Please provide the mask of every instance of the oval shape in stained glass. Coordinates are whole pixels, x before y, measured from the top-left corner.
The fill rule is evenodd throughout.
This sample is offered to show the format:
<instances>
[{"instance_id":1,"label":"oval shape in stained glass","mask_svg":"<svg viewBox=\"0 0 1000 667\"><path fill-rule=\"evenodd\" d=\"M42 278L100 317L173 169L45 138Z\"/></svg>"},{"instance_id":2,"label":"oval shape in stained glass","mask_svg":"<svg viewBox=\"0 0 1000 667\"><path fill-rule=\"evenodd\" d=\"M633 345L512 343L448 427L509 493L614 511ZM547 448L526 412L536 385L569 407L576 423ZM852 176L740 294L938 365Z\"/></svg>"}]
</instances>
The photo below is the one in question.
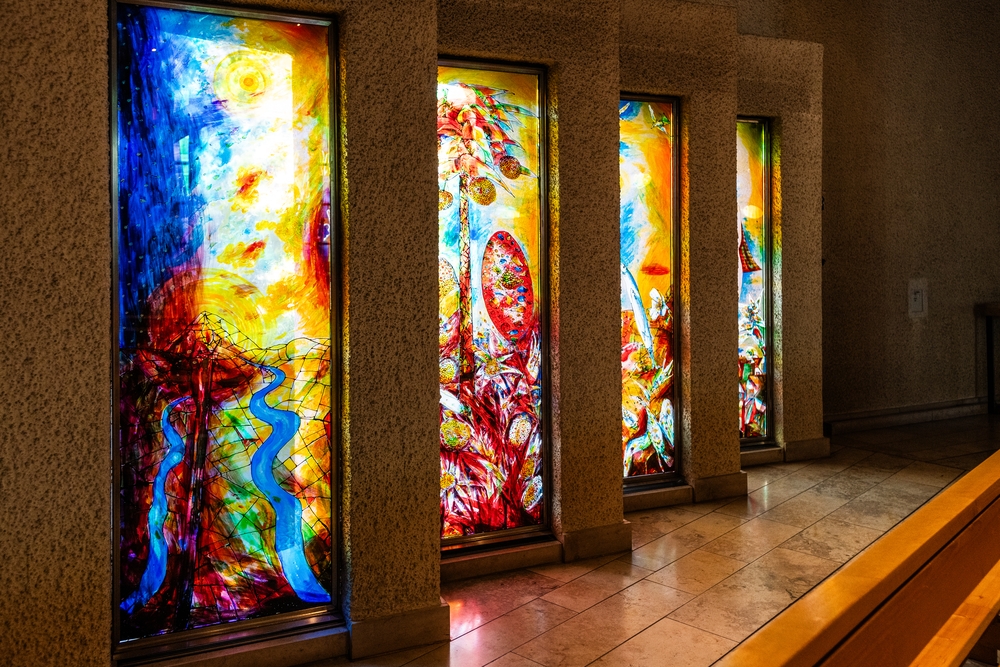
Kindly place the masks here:
<instances>
[{"instance_id":1,"label":"oval shape in stained glass","mask_svg":"<svg viewBox=\"0 0 1000 667\"><path fill-rule=\"evenodd\" d=\"M530 331L534 316L534 297L532 279L523 250L512 234L506 231L498 231L489 239L484 253L482 267L482 288L484 302L491 321L503 338L515 343Z\"/></svg>"}]
</instances>

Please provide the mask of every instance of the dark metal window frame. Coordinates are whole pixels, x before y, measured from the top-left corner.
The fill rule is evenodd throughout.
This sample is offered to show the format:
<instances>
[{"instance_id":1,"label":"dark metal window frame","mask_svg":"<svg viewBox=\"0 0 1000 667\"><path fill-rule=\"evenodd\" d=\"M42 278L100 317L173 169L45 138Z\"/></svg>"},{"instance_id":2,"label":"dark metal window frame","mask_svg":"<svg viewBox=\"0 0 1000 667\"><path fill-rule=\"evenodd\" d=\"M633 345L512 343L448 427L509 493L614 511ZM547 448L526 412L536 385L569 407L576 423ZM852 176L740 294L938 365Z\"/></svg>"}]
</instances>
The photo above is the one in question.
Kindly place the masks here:
<instances>
[{"instance_id":1,"label":"dark metal window frame","mask_svg":"<svg viewBox=\"0 0 1000 667\"><path fill-rule=\"evenodd\" d=\"M130 640L121 641L120 590L121 563L120 434L119 304L120 280L118 259L120 226L118 159L118 43L117 20L119 6L144 6L234 17L326 26L328 30L330 137L330 285L331 415L340 416L340 387L343 363L340 342L344 336L338 289L341 264L339 255L342 242L340 175L341 161L338 44L337 22L333 16L250 9L237 6L152 0L130 0L124 3L113 0L109 4L109 36L111 224L112 258L111 262L112 306L112 431L111 435L113 567L112 574L112 659L116 665L132 665L243 645L343 625L339 606L342 588L340 510L338 500L341 465L339 428L331 430L331 493L333 590L330 603L296 611Z\"/></svg>"},{"instance_id":2,"label":"dark metal window frame","mask_svg":"<svg viewBox=\"0 0 1000 667\"><path fill-rule=\"evenodd\" d=\"M766 427L764 436L748 437L740 437L741 450L749 450L775 444L774 406L773 339L773 250L772 207L773 194L772 147L772 135L773 123L771 118L759 116L749 116L737 115L737 123L750 123L759 124L763 131L762 145L763 155L762 167L764 215L764 282L762 294L765 301L764 313L766 332L765 340L766 350L766 396L767 404L765 412Z\"/></svg>"},{"instance_id":3,"label":"dark metal window frame","mask_svg":"<svg viewBox=\"0 0 1000 667\"><path fill-rule=\"evenodd\" d=\"M437 66L534 75L538 77L539 197L539 265L541 270L539 278L539 320L541 328L541 367L543 371L541 420L542 424L543 480L543 520L540 525L500 530L475 535L441 538L442 558L449 558L476 552L553 539L551 531L552 512L551 381L552 367L550 361L550 220L548 183L550 166L549 103L547 67L539 65L498 60L439 55Z\"/></svg>"},{"instance_id":4,"label":"dark metal window frame","mask_svg":"<svg viewBox=\"0 0 1000 667\"><path fill-rule=\"evenodd\" d=\"M681 153L679 128L681 123L681 97L672 96L624 93L620 94L620 102L641 102L671 104L672 113L671 126L671 209L670 213L671 227L671 287L673 295L672 316L674 320L672 345L674 360L673 376L674 438L675 465L673 470L663 473L623 478L623 489L626 494L655 488L673 486L684 483L682 472L683 463L680 442L682 431L681 388L681 366L680 361L681 329L680 325L681 295L680 268L682 259L680 249L681 241L680 216L681 196Z\"/></svg>"}]
</instances>

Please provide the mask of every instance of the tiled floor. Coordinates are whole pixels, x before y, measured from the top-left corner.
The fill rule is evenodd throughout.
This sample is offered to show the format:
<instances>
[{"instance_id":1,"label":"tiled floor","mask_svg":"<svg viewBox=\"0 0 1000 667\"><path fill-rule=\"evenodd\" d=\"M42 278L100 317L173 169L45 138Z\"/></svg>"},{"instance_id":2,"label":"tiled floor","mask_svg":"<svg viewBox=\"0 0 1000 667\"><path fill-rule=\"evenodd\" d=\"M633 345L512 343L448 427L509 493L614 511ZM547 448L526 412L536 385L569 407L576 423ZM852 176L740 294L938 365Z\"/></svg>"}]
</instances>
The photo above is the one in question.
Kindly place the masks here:
<instances>
[{"instance_id":1,"label":"tiled floor","mask_svg":"<svg viewBox=\"0 0 1000 667\"><path fill-rule=\"evenodd\" d=\"M664 666L692 667L710 665L950 483L1000 448L1000 425L983 416L848 434L832 438L832 456L816 461L759 466L748 469L749 496L736 500L680 506L628 514L633 527L633 552L580 562L545 566L444 585L442 593L451 605L452 642L352 663L370 667L479 667ZM343 659L323 665L348 664Z\"/></svg>"}]
</instances>

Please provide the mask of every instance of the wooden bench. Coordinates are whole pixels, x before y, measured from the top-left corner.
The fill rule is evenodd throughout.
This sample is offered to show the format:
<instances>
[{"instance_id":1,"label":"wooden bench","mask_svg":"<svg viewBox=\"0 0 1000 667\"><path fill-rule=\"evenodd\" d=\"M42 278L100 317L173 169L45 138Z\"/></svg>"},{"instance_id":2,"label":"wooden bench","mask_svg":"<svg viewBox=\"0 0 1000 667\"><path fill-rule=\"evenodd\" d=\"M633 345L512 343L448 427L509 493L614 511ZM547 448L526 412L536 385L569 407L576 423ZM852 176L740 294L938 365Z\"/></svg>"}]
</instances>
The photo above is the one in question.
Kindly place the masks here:
<instances>
[{"instance_id":1,"label":"wooden bench","mask_svg":"<svg viewBox=\"0 0 1000 667\"><path fill-rule=\"evenodd\" d=\"M1000 607L1000 451L950 486L775 618L716 664L726 667L889 667L961 665Z\"/></svg>"}]
</instances>

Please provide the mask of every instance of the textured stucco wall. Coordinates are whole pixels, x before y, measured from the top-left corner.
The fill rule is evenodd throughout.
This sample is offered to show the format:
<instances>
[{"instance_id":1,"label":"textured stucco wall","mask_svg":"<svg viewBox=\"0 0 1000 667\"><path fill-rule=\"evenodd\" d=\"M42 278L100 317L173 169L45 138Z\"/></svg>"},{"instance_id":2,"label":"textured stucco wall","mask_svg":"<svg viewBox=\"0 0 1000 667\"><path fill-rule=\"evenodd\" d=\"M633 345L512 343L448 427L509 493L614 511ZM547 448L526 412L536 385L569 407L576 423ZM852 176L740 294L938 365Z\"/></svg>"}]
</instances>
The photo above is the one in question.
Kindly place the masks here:
<instances>
[{"instance_id":1,"label":"textured stucco wall","mask_svg":"<svg viewBox=\"0 0 1000 667\"><path fill-rule=\"evenodd\" d=\"M620 423L619 211L618 170L618 4L601 0L546 2L500 2L496 0L442 0L439 4L438 29L441 54L524 61L547 66L549 75L550 169L551 350L553 529L560 534L622 522Z\"/></svg>"},{"instance_id":2,"label":"textured stucco wall","mask_svg":"<svg viewBox=\"0 0 1000 667\"><path fill-rule=\"evenodd\" d=\"M624 0L622 7L621 50L621 88L626 92L673 95L681 98L682 170L681 253L681 434L682 472L688 481L736 473L740 468L736 376L738 289L734 241L736 162L735 120L737 109L736 45L736 9L722 4L687 3L674 0Z\"/></svg>"},{"instance_id":3,"label":"textured stucco wall","mask_svg":"<svg viewBox=\"0 0 1000 667\"><path fill-rule=\"evenodd\" d=\"M348 196L346 221L347 246L345 297L348 358L344 392L350 399L345 413L343 514L345 565L345 608L354 621L438 604L440 548L438 427L436 87L436 16L434 0L370 0L349 3L343 16L341 55L344 65Z\"/></svg>"},{"instance_id":4,"label":"textured stucco wall","mask_svg":"<svg viewBox=\"0 0 1000 667\"><path fill-rule=\"evenodd\" d=\"M107 40L107 10L104 4L14 2L3 5L4 36L0 45L0 298L0 334L6 342L1 355L6 378L0 387L0 618L0 663L13 666L107 664L110 639L111 512L110 483L110 265Z\"/></svg>"},{"instance_id":5,"label":"textured stucco wall","mask_svg":"<svg viewBox=\"0 0 1000 667\"><path fill-rule=\"evenodd\" d=\"M772 121L772 163L774 255L772 279L774 299L773 358L775 434L778 443L815 439L823 436L822 359L822 286L821 260L822 210L822 45L797 41L742 35L738 44L738 111L742 115L771 117Z\"/></svg>"},{"instance_id":6,"label":"textured stucco wall","mask_svg":"<svg viewBox=\"0 0 1000 667\"><path fill-rule=\"evenodd\" d=\"M962 400L984 392L982 330L977 332L971 309L976 301L1000 300L1000 136L995 129L1000 107L997 83L1000 78L1000 5L993 0L942 3L931 0L876 0L864 3L841 0L739 0L739 32L822 43L824 47L823 214L823 390L826 415ZM928 318L912 321L907 315L907 288L910 277L928 279Z\"/></svg>"}]
</instances>

